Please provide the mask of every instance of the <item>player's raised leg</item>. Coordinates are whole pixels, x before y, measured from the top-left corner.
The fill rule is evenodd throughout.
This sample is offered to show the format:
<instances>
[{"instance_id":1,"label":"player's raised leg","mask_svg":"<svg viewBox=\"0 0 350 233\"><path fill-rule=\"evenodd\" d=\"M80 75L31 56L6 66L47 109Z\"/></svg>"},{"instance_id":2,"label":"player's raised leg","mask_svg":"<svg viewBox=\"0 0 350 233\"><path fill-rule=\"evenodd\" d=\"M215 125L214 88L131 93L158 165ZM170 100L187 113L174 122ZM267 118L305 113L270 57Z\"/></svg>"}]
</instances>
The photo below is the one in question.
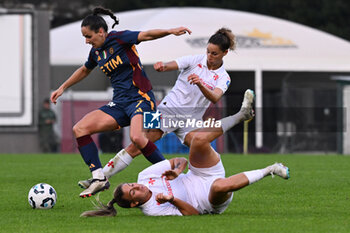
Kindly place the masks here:
<instances>
[{"instance_id":1,"label":"player's raised leg","mask_svg":"<svg viewBox=\"0 0 350 233\"><path fill-rule=\"evenodd\" d=\"M254 92L248 88L245 92L241 108L239 112L233 115L221 119L221 127L215 128L209 128L196 130L192 137L189 159L191 164L192 165L199 168L205 168L213 166L218 163L220 159L216 151L211 147L210 143L232 127L243 121L252 119L254 116L253 106L254 98Z\"/></svg>"},{"instance_id":2,"label":"player's raised leg","mask_svg":"<svg viewBox=\"0 0 350 233\"><path fill-rule=\"evenodd\" d=\"M134 158L141 154L141 152L132 142L129 146L124 149L120 150L114 157L109 160L107 164L103 167L103 172L104 174L108 179L116 174L117 174L123 170L128 166L130 165L133 159ZM158 140L162 137L163 133L160 129L152 129L146 132L146 137L152 142L154 142ZM81 180L77 183L81 188L85 189L89 187L93 179L91 178L86 180Z\"/></svg>"},{"instance_id":3,"label":"player's raised leg","mask_svg":"<svg viewBox=\"0 0 350 233\"><path fill-rule=\"evenodd\" d=\"M220 205L226 202L232 196L232 192L236 191L256 182L262 179L267 176L272 175L277 175L285 179L290 178L289 172L289 168L280 163L276 163L265 168L256 170L248 171L231 176L227 178L220 178L214 181L211 187L209 195L209 200L211 204L216 205Z\"/></svg>"},{"instance_id":4,"label":"player's raised leg","mask_svg":"<svg viewBox=\"0 0 350 233\"><path fill-rule=\"evenodd\" d=\"M83 191L80 195L82 197L87 197L93 195L98 192L109 188L110 184L109 184L108 180L103 173L101 164L98 153L98 150L94 142L91 137L92 134L104 131L107 131L115 129L119 127L116 121L109 115L105 113L100 110L96 110L89 113L83 118L73 127L73 131L75 136L77 140L79 150L85 162L89 167L92 174L93 179L91 184L89 188Z\"/></svg>"},{"instance_id":5,"label":"player's raised leg","mask_svg":"<svg viewBox=\"0 0 350 233\"><path fill-rule=\"evenodd\" d=\"M245 92L243 101L241 107L240 111L238 113L231 116L225 118L221 120L223 133L224 133L237 124L243 121L250 120L254 117L254 113L252 103L253 105L255 94L254 96L254 91L247 89Z\"/></svg>"}]
</instances>

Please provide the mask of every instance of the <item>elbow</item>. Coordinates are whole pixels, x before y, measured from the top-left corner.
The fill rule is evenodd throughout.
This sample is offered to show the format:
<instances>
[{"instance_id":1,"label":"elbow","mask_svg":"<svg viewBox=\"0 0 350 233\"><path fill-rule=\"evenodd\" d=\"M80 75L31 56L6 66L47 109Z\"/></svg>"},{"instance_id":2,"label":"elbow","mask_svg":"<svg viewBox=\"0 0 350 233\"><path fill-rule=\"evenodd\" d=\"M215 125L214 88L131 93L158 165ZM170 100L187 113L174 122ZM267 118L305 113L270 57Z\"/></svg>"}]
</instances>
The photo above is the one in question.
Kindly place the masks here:
<instances>
[{"instance_id":1,"label":"elbow","mask_svg":"<svg viewBox=\"0 0 350 233\"><path fill-rule=\"evenodd\" d=\"M199 212L196 210L194 210L189 213L187 214L190 215L199 215Z\"/></svg>"},{"instance_id":2,"label":"elbow","mask_svg":"<svg viewBox=\"0 0 350 233\"><path fill-rule=\"evenodd\" d=\"M196 210L194 210L192 214L193 215L199 215L199 212Z\"/></svg>"},{"instance_id":3,"label":"elbow","mask_svg":"<svg viewBox=\"0 0 350 233\"><path fill-rule=\"evenodd\" d=\"M188 163L188 160L186 158L182 157L178 157L178 159L182 160L185 165L189 164Z\"/></svg>"},{"instance_id":4,"label":"elbow","mask_svg":"<svg viewBox=\"0 0 350 233\"><path fill-rule=\"evenodd\" d=\"M183 212L182 213L183 217L184 216L199 215L199 212L197 211L185 211Z\"/></svg>"},{"instance_id":5,"label":"elbow","mask_svg":"<svg viewBox=\"0 0 350 233\"><path fill-rule=\"evenodd\" d=\"M218 88L214 89L211 93L210 98L207 98L214 104L215 104L220 100L223 95L223 91L221 89Z\"/></svg>"},{"instance_id":6,"label":"elbow","mask_svg":"<svg viewBox=\"0 0 350 233\"><path fill-rule=\"evenodd\" d=\"M220 97L214 97L209 100L214 104L216 104L220 99Z\"/></svg>"}]
</instances>

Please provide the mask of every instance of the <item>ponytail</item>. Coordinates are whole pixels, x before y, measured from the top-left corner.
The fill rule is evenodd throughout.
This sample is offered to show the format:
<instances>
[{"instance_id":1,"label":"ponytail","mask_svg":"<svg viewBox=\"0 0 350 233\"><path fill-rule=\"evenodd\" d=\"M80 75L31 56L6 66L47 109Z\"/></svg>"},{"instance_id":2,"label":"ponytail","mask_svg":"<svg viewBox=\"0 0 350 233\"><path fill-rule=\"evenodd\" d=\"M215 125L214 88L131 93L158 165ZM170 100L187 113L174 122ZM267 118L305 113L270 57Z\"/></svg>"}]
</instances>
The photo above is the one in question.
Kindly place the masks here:
<instances>
[{"instance_id":1,"label":"ponytail","mask_svg":"<svg viewBox=\"0 0 350 233\"><path fill-rule=\"evenodd\" d=\"M117 211L113 206L116 202L115 198L108 202L107 206L102 203L99 199L99 194L96 198L96 200L97 204L96 204L93 202L92 202L97 210L92 210L83 212L80 216L83 217L88 217L105 216L116 216L117 212Z\"/></svg>"},{"instance_id":2,"label":"ponytail","mask_svg":"<svg viewBox=\"0 0 350 233\"><path fill-rule=\"evenodd\" d=\"M208 42L219 46L222 51L230 50L234 50L236 46L235 36L230 29L226 28L220 28L215 34L211 36Z\"/></svg>"},{"instance_id":3,"label":"ponytail","mask_svg":"<svg viewBox=\"0 0 350 233\"><path fill-rule=\"evenodd\" d=\"M123 184L118 185L116 189L114 191L114 198L105 205L99 200L99 194L95 197L97 204L94 202L92 202L95 207L98 210L92 210L83 212L80 216L82 217L86 217L107 216L114 216L117 214L117 210L113 207L116 202L120 207L127 208L131 208L131 202L123 198L123 194L122 187L125 183L121 183Z\"/></svg>"},{"instance_id":4,"label":"ponytail","mask_svg":"<svg viewBox=\"0 0 350 233\"><path fill-rule=\"evenodd\" d=\"M97 7L93 9L93 13L92 13L93 15L98 16L98 14L101 14L108 15L114 20L114 24L112 26L113 29L115 25L119 24L119 20L118 19L113 13L111 10L103 8L104 7Z\"/></svg>"},{"instance_id":5,"label":"ponytail","mask_svg":"<svg viewBox=\"0 0 350 233\"><path fill-rule=\"evenodd\" d=\"M90 30L92 30L96 32L101 28L103 28L107 33L108 31L108 27L106 22L99 14L109 15L114 21L114 23L112 26L113 29L115 25L119 24L119 20L118 19L113 13L111 10L103 8L104 7L95 7L93 10L92 14L85 17L83 21L82 22L81 27L90 27Z\"/></svg>"}]
</instances>

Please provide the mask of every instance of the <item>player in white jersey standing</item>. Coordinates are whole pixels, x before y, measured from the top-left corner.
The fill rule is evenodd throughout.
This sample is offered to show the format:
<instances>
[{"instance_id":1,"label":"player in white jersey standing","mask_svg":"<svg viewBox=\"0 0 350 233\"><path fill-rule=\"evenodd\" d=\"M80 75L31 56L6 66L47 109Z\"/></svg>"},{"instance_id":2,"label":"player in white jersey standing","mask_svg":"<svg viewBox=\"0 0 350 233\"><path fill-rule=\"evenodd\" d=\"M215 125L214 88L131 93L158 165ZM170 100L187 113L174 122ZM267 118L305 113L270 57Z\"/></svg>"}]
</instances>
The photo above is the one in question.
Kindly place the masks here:
<instances>
[{"instance_id":1,"label":"player in white jersey standing","mask_svg":"<svg viewBox=\"0 0 350 233\"><path fill-rule=\"evenodd\" d=\"M116 203L121 207L128 208L137 207L146 215L152 216L171 215L219 214L225 211L232 200L233 196L233 192L245 187L269 175L277 175L285 179L289 179L289 169L280 163L276 163L265 168L256 170L248 171L225 178L225 171L219 154L210 146L210 142L214 140L236 124L233 120L234 116L238 117L242 121L251 119L253 117L252 108L252 104L254 96L252 91L248 90L245 95L241 110L236 114L222 119L222 127L210 130L201 129L195 132L191 142L189 158L189 171L185 174L181 173L187 167L187 160L184 158L176 158L159 162L145 169L139 174L137 183L125 183L121 184L115 189L113 199L99 210L89 211L84 212L81 216L112 216L116 215L116 211L113 205Z\"/></svg>"},{"instance_id":2,"label":"player in white jersey standing","mask_svg":"<svg viewBox=\"0 0 350 233\"><path fill-rule=\"evenodd\" d=\"M168 63L158 62L154 65L154 69L160 72L177 70L181 70L174 87L162 101L157 108L162 114L164 122L173 122L186 121L187 119L196 120L201 120L210 103L216 103L221 98L228 88L231 81L229 76L224 67L223 59L229 50L235 50L235 37L231 30L225 28L221 28L209 38L207 48L206 54L182 57ZM104 175L108 178L121 171L129 165L135 157L142 153L131 143L127 148L122 150L104 166L103 171ZM161 129L154 129L146 133L147 138L153 142L157 141L163 136L169 133L174 132L182 143L189 147L196 127L191 126L189 127L170 126L166 127L162 125ZM90 184L91 180L83 180L78 183L82 188L88 188Z\"/></svg>"}]
</instances>

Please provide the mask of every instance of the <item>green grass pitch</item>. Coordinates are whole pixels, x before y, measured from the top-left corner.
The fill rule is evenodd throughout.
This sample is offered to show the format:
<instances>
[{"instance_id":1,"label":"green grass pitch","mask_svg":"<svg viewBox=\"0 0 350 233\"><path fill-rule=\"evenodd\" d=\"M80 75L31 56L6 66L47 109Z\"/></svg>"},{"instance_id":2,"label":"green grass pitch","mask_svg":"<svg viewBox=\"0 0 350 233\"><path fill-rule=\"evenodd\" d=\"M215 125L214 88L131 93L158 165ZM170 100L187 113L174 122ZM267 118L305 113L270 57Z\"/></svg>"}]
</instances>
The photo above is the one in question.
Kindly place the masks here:
<instances>
[{"instance_id":1,"label":"green grass pitch","mask_svg":"<svg viewBox=\"0 0 350 233\"><path fill-rule=\"evenodd\" d=\"M0 232L82 232L86 233L93 232L198 232L202 233L209 232L260 232L282 232L333 233L350 232L350 157L335 155L240 155L226 154L222 155L223 162L226 169L226 175L230 175L245 171L264 167L277 161L282 162L289 166L291 171L291 179L286 181L278 177L272 178L268 177L235 193L233 200L228 209L222 215L211 215L176 217L146 217L137 209L118 209L117 217L82 218L78 216L84 211L94 209L89 199L82 199L78 197L81 190L77 185L77 180L89 178L90 173L79 154L24 154L22 155L0 155L0 175L1 179L0 198ZM30 187L41 182L51 184L57 192L58 198L55 208L48 210L33 210L28 203L27 197ZM136 182L137 173L150 164L144 158L140 156L125 170L111 179L111 189L101 193L100 198L105 203L111 199L113 188L121 182ZM113 155L100 155L104 165Z\"/></svg>"}]
</instances>

